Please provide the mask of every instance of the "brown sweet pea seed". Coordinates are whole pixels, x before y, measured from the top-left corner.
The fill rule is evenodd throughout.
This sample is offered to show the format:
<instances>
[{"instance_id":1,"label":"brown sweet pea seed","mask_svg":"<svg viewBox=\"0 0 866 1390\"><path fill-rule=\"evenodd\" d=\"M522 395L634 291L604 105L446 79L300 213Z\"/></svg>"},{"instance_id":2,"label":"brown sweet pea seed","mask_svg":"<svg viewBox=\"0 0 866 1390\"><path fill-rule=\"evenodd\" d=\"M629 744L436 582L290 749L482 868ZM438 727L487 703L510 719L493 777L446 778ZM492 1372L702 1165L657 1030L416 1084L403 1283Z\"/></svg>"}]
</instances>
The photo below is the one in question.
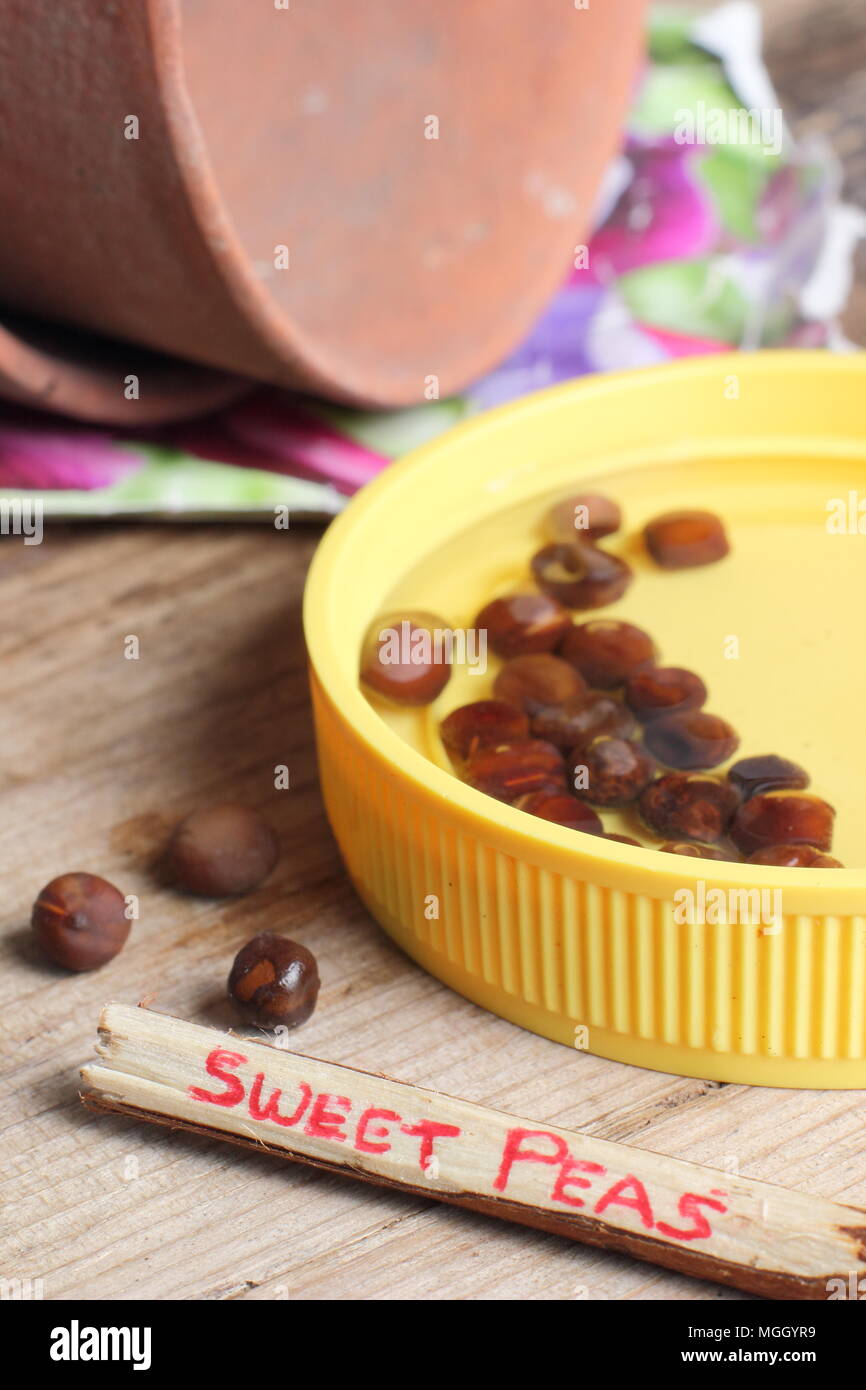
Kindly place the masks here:
<instances>
[{"instance_id":1,"label":"brown sweet pea seed","mask_svg":"<svg viewBox=\"0 0 866 1390\"><path fill-rule=\"evenodd\" d=\"M747 862L754 864L794 867L842 868L840 861L810 845L787 844L768 846L750 855Z\"/></svg>"},{"instance_id":2,"label":"brown sweet pea seed","mask_svg":"<svg viewBox=\"0 0 866 1390\"><path fill-rule=\"evenodd\" d=\"M316 959L307 948L287 937L270 932L262 932L247 942L236 955L228 980L228 992L246 1022L264 1028L274 1028L279 1025L294 1027L306 1021L315 1010L320 984Z\"/></svg>"},{"instance_id":3,"label":"brown sweet pea seed","mask_svg":"<svg viewBox=\"0 0 866 1390\"><path fill-rule=\"evenodd\" d=\"M126 916L126 899L116 887L101 877L85 872L70 872L55 878L42 889L32 909L31 925L35 938L43 952L56 964L72 971L83 972L102 966L118 954L128 938L132 921Z\"/></svg>"},{"instance_id":4,"label":"brown sweet pea seed","mask_svg":"<svg viewBox=\"0 0 866 1390\"><path fill-rule=\"evenodd\" d=\"M545 517L545 529L551 541L557 543L572 543L576 538L595 541L619 530L622 523L622 516L620 506L608 497L599 494L583 493L566 498L552 506Z\"/></svg>"},{"instance_id":5,"label":"brown sweet pea seed","mask_svg":"<svg viewBox=\"0 0 866 1390\"><path fill-rule=\"evenodd\" d=\"M658 847L663 852L688 857L716 860L725 860L727 856L715 846L689 841L691 842L667 842Z\"/></svg>"},{"instance_id":6,"label":"brown sweet pea seed","mask_svg":"<svg viewBox=\"0 0 866 1390\"><path fill-rule=\"evenodd\" d=\"M799 765L777 755L770 754L750 756L739 760L728 769L727 776L744 801L752 796L773 790L800 790L808 787L810 781L809 774Z\"/></svg>"},{"instance_id":7,"label":"brown sweet pea seed","mask_svg":"<svg viewBox=\"0 0 866 1390\"><path fill-rule=\"evenodd\" d=\"M709 564L724 558L730 551L722 521L712 513L698 510L670 511L650 521L644 529L645 543L650 554L657 564L666 569L689 568Z\"/></svg>"},{"instance_id":8,"label":"brown sweet pea seed","mask_svg":"<svg viewBox=\"0 0 866 1390\"><path fill-rule=\"evenodd\" d=\"M504 596L493 600L480 611L473 625L478 631L486 631L490 647L497 655L508 658L524 654L552 651L560 642L572 623L566 608L546 594L524 593Z\"/></svg>"},{"instance_id":9,"label":"brown sweet pea seed","mask_svg":"<svg viewBox=\"0 0 866 1390\"><path fill-rule=\"evenodd\" d=\"M600 735L573 750L569 760L574 795L598 806L615 808L626 805L636 800L655 774L656 768L653 760L639 743L609 735Z\"/></svg>"},{"instance_id":10,"label":"brown sweet pea seed","mask_svg":"<svg viewBox=\"0 0 866 1390\"><path fill-rule=\"evenodd\" d=\"M459 764L479 748L529 737L529 720L524 712L501 700L481 700L458 707L442 720L439 729L443 744L453 763Z\"/></svg>"},{"instance_id":11,"label":"brown sweet pea seed","mask_svg":"<svg viewBox=\"0 0 866 1390\"><path fill-rule=\"evenodd\" d=\"M505 701L530 714L543 707L552 705L561 706L582 698L587 692L586 683L573 665L550 653L535 653L515 657L505 662L494 681L494 694L500 700Z\"/></svg>"},{"instance_id":12,"label":"brown sweet pea seed","mask_svg":"<svg viewBox=\"0 0 866 1390\"><path fill-rule=\"evenodd\" d=\"M669 667L653 667L635 674L625 683L624 700L638 720L645 723L662 716L702 706L707 698L707 689L702 679L695 673L683 668Z\"/></svg>"},{"instance_id":13,"label":"brown sweet pea seed","mask_svg":"<svg viewBox=\"0 0 866 1390\"><path fill-rule=\"evenodd\" d=\"M446 622L430 612L388 613L375 620L369 627L362 644L360 663L360 680L366 692L378 698L397 705L422 706L432 703L447 685L451 672L448 650L440 638L437 645L436 634L448 631Z\"/></svg>"},{"instance_id":14,"label":"brown sweet pea seed","mask_svg":"<svg viewBox=\"0 0 866 1390\"><path fill-rule=\"evenodd\" d=\"M607 619L596 619L569 627L560 646L559 655L577 668L591 688L609 690L623 685L630 676L654 663L656 653L653 641L646 632L630 623Z\"/></svg>"},{"instance_id":15,"label":"brown sweet pea seed","mask_svg":"<svg viewBox=\"0 0 866 1390\"><path fill-rule=\"evenodd\" d=\"M642 820L653 833L663 838L681 840L692 839L699 842L713 842L722 838L739 803L736 791L726 782L709 774L674 772L663 775L644 790L639 799L638 810Z\"/></svg>"},{"instance_id":16,"label":"brown sweet pea seed","mask_svg":"<svg viewBox=\"0 0 866 1390\"><path fill-rule=\"evenodd\" d=\"M532 572L540 588L568 608L581 610L602 607L619 600L633 579L631 568L621 559L588 543L577 542L570 544L552 544L537 552L531 563Z\"/></svg>"},{"instance_id":17,"label":"brown sweet pea seed","mask_svg":"<svg viewBox=\"0 0 866 1390\"><path fill-rule=\"evenodd\" d=\"M749 857L761 849L772 846L801 844L811 846L823 852L831 849L835 814L834 808L825 801L811 793L779 790L756 795L741 804L733 818L730 830L731 838L741 852Z\"/></svg>"},{"instance_id":18,"label":"brown sweet pea seed","mask_svg":"<svg viewBox=\"0 0 866 1390\"><path fill-rule=\"evenodd\" d=\"M532 792L542 790L553 791L565 789L565 766L562 754L555 746L542 740L528 739L477 749L463 766L462 777L469 785L501 801L512 802Z\"/></svg>"},{"instance_id":19,"label":"brown sweet pea seed","mask_svg":"<svg viewBox=\"0 0 866 1390\"><path fill-rule=\"evenodd\" d=\"M551 821L569 828L594 835L602 835L604 828L601 819L589 806L564 792L551 793L544 791L539 791L520 798L515 804L520 809L540 818Z\"/></svg>"},{"instance_id":20,"label":"brown sweet pea seed","mask_svg":"<svg viewBox=\"0 0 866 1390\"><path fill-rule=\"evenodd\" d=\"M256 888L272 871L279 856L279 845L273 830L258 812L237 803L220 803L195 810L178 825L165 849L164 867L173 886L190 893L215 898L240 894Z\"/></svg>"},{"instance_id":21,"label":"brown sweet pea seed","mask_svg":"<svg viewBox=\"0 0 866 1390\"><path fill-rule=\"evenodd\" d=\"M617 700L597 692L590 692L582 699L562 706L556 705L542 708L531 714L530 725L533 736L550 741L564 750L569 750L601 734L608 734L629 738L637 731L637 724L629 712Z\"/></svg>"},{"instance_id":22,"label":"brown sweet pea seed","mask_svg":"<svg viewBox=\"0 0 866 1390\"><path fill-rule=\"evenodd\" d=\"M700 709L695 709L655 719L647 725L644 737L646 746L659 761L669 767L684 769L706 769L723 763L735 752L739 742L738 735L724 719Z\"/></svg>"}]
</instances>

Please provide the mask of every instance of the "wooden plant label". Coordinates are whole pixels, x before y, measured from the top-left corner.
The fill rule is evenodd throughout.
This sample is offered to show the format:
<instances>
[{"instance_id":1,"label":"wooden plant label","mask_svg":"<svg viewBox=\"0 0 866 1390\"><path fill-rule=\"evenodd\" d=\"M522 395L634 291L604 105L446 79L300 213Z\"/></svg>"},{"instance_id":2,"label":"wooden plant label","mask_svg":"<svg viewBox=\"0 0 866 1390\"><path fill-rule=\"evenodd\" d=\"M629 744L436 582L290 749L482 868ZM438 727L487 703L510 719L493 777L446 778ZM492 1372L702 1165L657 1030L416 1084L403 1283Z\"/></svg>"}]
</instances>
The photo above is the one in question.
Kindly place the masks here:
<instances>
[{"instance_id":1,"label":"wooden plant label","mask_svg":"<svg viewBox=\"0 0 866 1390\"><path fill-rule=\"evenodd\" d=\"M543 1123L520 1118L444 1094L206 1028L142 1008L108 1004L99 1021L99 1062L82 1069L84 1103L95 1109L132 1115L155 1123L211 1135L350 1176L468 1208L629 1255L702 1278L774 1298L827 1299L837 1287L856 1285L866 1272L866 1211Z\"/></svg>"}]
</instances>

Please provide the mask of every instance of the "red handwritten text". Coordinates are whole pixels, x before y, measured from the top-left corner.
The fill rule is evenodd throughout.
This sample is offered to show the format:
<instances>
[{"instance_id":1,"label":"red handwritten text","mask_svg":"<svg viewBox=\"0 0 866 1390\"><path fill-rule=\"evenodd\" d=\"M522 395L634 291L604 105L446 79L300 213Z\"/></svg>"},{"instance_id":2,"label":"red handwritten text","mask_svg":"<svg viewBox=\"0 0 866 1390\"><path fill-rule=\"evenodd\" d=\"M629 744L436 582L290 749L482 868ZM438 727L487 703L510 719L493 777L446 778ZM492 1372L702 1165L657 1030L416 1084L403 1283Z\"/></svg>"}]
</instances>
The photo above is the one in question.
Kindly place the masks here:
<instances>
[{"instance_id":1,"label":"red handwritten text","mask_svg":"<svg viewBox=\"0 0 866 1390\"><path fill-rule=\"evenodd\" d=\"M439 1173L440 1141L460 1139L460 1126L430 1119L407 1119L391 1108L353 1102L350 1097L315 1091L305 1080L296 1081L290 1098L266 1081L265 1072L257 1072L247 1083L237 1072L249 1064L246 1055L218 1047L209 1053L204 1064L206 1075L219 1083L219 1090L190 1085L189 1096L202 1103L233 1109L245 1106L251 1119L298 1131L312 1139L325 1140L360 1154L381 1156L392 1152L398 1134L418 1142L411 1145L410 1160L430 1180ZM635 1230L656 1231L664 1238L680 1242L706 1240L714 1234L707 1212L726 1213L725 1193L713 1188L711 1196L689 1191L673 1194L680 1225L661 1219L644 1182L631 1172L614 1174L602 1164L573 1155L564 1136L542 1129L511 1127L506 1132L497 1170L490 1186L501 1195L519 1188L519 1200L526 1200L526 1177L535 1174L547 1193L530 1200L578 1210L610 1220L629 1212L627 1224ZM400 1143L402 1163L406 1163L405 1142Z\"/></svg>"},{"instance_id":2,"label":"red handwritten text","mask_svg":"<svg viewBox=\"0 0 866 1390\"><path fill-rule=\"evenodd\" d=\"M427 1119L405 1122L396 1111L368 1106L364 1108L350 1133L350 1120L353 1104L350 1098L322 1092L315 1095L307 1082L298 1082L298 1095L292 1104L287 1104L280 1089L272 1089L265 1101L266 1078L263 1072L256 1073L248 1092L244 1082L236 1073L249 1059L242 1054L217 1047L205 1060L205 1072L223 1084L224 1090L212 1091L196 1086L189 1086L189 1096L198 1101L227 1108L237 1108L246 1102L248 1112L254 1120L271 1122L284 1128L298 1127L306 1115L303 1133L309 1136L348 1145L358 1153L383 1154L392 1149L391 1137L394 1127L407 1136L418 1139L417 1162L421 1173L430 1173L437 1140L460 1137L460 1127Z\"/></svg>"},{"instance_id":3,"label":"red handwritten text","mask_svg":"<svg viewBox=\"0 0 866 1390\"><path fill-rule=\"evenodd\" d=\"M551 1186L550 1200L574 1207L585 1207L588 1203L570 1188L592 1188L592 1180L584 1174L610 1176L602 1164L579 1159L572 1155L564 1138L548 1131L513 1128L507 1134L498 1172L492 1183L496 1191L505 1193L515 1165L524 1163L545 1165L557 1168L557 1175ZM679 1215L690 1220L691 1224L683 1228L656 1220L649 1193L641 1180L630 1173L614 1180L597 1198L591 1208L592 1214L601 1215L611 1207L632 1209L644 1230L658 1230L666 1238L686 1242L711 1237L712 1228L701 1206L723 1214L728 1208L716 1198L726 1194L718 1192L712 1197L685 1191L678 1197L677 1210Z\"/></svg>"}]
</instances>

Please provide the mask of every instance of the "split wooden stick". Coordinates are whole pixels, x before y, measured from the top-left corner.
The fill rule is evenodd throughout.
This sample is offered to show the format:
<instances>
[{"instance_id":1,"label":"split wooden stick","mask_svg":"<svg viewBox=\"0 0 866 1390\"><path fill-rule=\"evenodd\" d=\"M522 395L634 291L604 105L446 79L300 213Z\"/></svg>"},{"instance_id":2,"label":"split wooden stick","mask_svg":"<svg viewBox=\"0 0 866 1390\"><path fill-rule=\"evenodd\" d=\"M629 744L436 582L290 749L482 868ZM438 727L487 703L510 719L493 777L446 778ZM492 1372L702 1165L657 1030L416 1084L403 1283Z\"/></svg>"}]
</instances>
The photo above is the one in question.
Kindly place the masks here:
<instances>
[{"instance_id":1,"label":"split wooden stick","mask_svg":"<svg viewBox=\"0 0 866 1390\"><path fill-rule=\"evenodd\" d=\"M866 1272L866 1211L504 1113L436 1092L199 1026L141 1008L109 1004L101 1013L97 1051L103 1061L83 1068L83 1101L90 1107L229 1140L332 1171L486 1213L768 1297L790 1299L844 1298Z\"/></svg>"}]
</instances>

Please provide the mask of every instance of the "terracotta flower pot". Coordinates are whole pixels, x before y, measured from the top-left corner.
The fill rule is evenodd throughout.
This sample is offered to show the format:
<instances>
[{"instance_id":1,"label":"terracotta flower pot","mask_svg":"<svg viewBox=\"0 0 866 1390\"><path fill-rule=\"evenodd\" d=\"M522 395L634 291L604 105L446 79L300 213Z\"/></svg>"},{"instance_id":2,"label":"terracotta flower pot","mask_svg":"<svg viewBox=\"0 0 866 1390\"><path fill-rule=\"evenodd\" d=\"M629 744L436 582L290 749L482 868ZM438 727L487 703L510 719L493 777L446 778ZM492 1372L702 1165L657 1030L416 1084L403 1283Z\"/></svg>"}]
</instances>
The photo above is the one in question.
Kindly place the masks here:
<instances>
[{"instance_id":1,"label":"terracotta flower pot","mask_svg":"<svg viewBox=\"0 0 866 1390\"><path fill-rule=\"evenodd\" d=\"M0 192L0 303L39 319L65 323L220 369L371 406L399 405L457 389L502 357L527 328L561 277L590 214L600 174L614 150L639 51L643 0L620 0L579 9L567 0L445 0L419 5L393 0L233 0L6 0L0 62L0 111L7 176ZM144 370L140 400L161 388Z\"/></svg>"}]
</instances>

